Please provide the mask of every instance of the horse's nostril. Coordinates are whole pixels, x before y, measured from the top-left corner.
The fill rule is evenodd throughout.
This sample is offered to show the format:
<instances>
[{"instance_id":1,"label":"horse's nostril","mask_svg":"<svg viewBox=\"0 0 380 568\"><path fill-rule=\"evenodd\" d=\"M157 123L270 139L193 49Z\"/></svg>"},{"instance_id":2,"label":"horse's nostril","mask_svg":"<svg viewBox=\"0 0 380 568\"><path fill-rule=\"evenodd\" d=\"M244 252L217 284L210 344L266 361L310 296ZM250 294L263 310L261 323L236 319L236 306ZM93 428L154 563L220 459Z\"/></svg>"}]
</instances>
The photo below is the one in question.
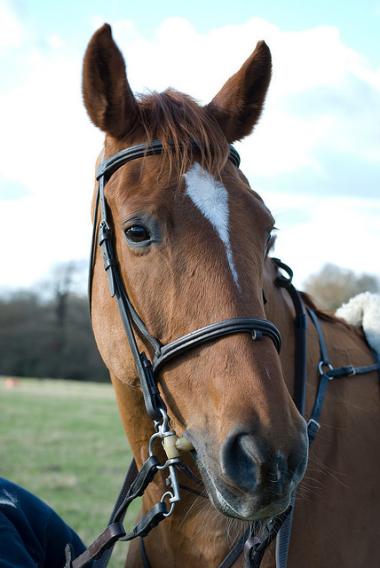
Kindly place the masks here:
<instances>
[{"instance_id":1,"label":"horse's nostril","mask_svg":"<svg viewBox=\"0 0 380 568\"><path fill-rule=\"evenodd\" d=\"M264 453L257 444L254 439L253 435L245 434L241 434L243 435L238 435L238 443L243 452L248 456L253 458L257 464L261 464L265 463L266 457Z\"/></svg>"},{"instance_id":2,"label":"horse's nostril","mask_svg":"<svg viewBox=\"0 0 380 568\"><path fill-rule=\"evenodd\" d=\"M221 449L221 463L222 471L225 477L238 488L245 491L252 492L259 486L267 485L273 493L281 493L287 486L291 476L291 469L288 458L281 451L276 451L263 441L258 441L256 436L243 432L237 432L229 435Z\"/></svg>"},{"instance_id":3,"label":"horse's nostril","mask_svg":"<svg viewBox=\"0 0 380 568\"><path fill-rule=\"evenodd\" d=\"M234 433L227 438L222 448L221 455L221 462L223 474L239 488L252 492L260 481L257 476L260 472L258 467L262 461L260 453L256 447L253 437L245 433Z\"/></svg>"}]
</instances>

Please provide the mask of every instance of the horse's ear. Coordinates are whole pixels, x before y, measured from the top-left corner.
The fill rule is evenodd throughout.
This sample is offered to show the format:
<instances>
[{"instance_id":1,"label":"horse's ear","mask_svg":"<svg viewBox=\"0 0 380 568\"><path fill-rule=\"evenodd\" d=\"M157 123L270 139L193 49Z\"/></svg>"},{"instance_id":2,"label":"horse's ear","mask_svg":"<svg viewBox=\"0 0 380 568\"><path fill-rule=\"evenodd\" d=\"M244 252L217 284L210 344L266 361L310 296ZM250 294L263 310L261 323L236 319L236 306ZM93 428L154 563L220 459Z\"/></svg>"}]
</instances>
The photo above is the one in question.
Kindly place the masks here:
<instances>
[{"instance_id":1,"label":"horse's ear","mask_svg":"<svg viewBox=\"0 0 380 568\"><path fill-rule=\"evenodd\" d=\"M260 117L271 76L271 52L264 41L260 41L251 55L242 66L226 83L206 108L211 115L216 119L226 136L229 143L239 140L250 133Z\"/></svg>"},{"instance_id":2,"label":"horse's ear","mask_svg":"<svg viewBox=\"0 0 380 568\"><path fill-rule=\"evenodd\" d=\"M82 88L84 103L90 118L97 127L117 138L126 134L135 127L138 117L138 105L127 80L124 58L113 39L111 28L108 24L104 24L101 28L97 30L89 42L84 58L83 65Z\"/></svg>"}]
</instances>

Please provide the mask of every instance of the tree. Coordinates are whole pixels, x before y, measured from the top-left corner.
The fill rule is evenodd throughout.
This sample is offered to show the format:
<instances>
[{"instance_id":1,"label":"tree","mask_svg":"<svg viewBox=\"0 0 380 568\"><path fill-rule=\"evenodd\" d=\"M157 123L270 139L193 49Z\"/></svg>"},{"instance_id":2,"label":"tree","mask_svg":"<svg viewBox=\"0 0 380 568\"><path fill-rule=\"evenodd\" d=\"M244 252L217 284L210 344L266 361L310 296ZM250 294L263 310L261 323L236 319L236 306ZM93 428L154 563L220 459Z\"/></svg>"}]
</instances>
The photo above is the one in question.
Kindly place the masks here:
<instances>
[{"instance_id":1,"label":"tree","mask_svg":"<svg viewBox=\"0 0 380 568\"><path fill-rule=\"evenodd\" d=\"M96 347L91 327L87 299L75 282L81 282L82 264L74 263L65 263L54 268L48 280L33 291L25 292L15 292L0 299L0 374L6 375L77 379L82 380L106 380L109 375L101 360Z\"/></svg>"},{"instance_id":2,"label":"tree","mask_svg":"<svg viewBox=\"0 0 380 568\"><path fill-rule=\"evenodd\" d=\"M326 264L318 273L309 277L306 281L304 287L307 292L312 296L320 308L335 312L337 308L354 296L364 291L375 292L380 292L380 283L376 276L368 274L356 274L352 270L341 268L332 264Z\"/></svg>"},{"instance_id":3,"label":"tree","mask_svg":"<svg viewBox=\"0 0 380 568\"><path fill-rule=\"evenodd\" d=\"M55 322L54 331L52 339L52 349L55 359L55 367L61 376L67 376L60 373L60 369L66 369L65 360L67 358L68 344L69 342L73 348L72 335L77 335L77 331L76 326L70 325L69 317L70 315L69 309L75 294L74 293L75 286L84 268L83 261L73 261L63 262L53 267L47 288L51 290L52 300L54 306L55 318ZM81 311L79 305L79 313Z\"/></svg>"}]
</instances>

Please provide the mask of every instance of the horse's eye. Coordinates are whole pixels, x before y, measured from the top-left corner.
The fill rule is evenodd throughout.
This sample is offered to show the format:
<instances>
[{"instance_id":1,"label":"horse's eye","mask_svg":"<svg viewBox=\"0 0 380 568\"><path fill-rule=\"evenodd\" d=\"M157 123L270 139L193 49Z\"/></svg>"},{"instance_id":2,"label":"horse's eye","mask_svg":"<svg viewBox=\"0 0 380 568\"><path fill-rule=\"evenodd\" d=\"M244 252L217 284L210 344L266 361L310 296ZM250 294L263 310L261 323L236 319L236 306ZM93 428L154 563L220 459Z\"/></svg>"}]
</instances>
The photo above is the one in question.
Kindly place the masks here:
<instances>
[{"instance_id":1,"label":"horse's eye","mask_svg":"<svg viewBox=\"0 0 380 568\"><path fill-rule=\"evenodd\" d=\"M273 235L272 233L268 235L266 246L266 255L273 249L276 239L276 235Z\"/></svg>"},{"instance_id":2,"label":"horse's eye","mask_svg":"<svg viewBox=\"0 0 380 568\"><path fill-rule=\"evenodd\" d=\"M127 240L133 243L142 243L150 241L150 234L148 230L142 225L138 225L136 224L126 229L125 233Z\"/></svg>"}]
</instances>

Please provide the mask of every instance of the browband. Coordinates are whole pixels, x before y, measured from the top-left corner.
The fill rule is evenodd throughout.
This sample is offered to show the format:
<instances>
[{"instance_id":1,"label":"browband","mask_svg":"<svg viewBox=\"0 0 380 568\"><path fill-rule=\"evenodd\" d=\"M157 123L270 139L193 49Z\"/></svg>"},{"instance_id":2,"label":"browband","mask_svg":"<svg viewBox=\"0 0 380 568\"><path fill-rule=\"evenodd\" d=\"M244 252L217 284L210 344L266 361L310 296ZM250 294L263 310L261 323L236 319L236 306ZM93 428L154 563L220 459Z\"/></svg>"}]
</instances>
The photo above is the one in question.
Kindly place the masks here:
<instances>
[{"instance_id":1,"label":"browband","mask_svg":"<svg viewBox=\"0 0 380 568\"><path fill-rule=\"evenodd\" d=\"M101 177L105 177L107 181L112 174L120 167L127 162L137 159L154 155L162 154L164 147L160 140L153 140L150 145L142 144L135 145L122 150L102 162L99 167L96 174L96 178L98 181ZM240 164L240 157L236 149L231 145L229 145L229 160L238 168ZM197 143L193 142L191 147L195 150L200 149ZM173 146L173 143L169 142L169 146Z\"/></svg>"}]
</instances>

